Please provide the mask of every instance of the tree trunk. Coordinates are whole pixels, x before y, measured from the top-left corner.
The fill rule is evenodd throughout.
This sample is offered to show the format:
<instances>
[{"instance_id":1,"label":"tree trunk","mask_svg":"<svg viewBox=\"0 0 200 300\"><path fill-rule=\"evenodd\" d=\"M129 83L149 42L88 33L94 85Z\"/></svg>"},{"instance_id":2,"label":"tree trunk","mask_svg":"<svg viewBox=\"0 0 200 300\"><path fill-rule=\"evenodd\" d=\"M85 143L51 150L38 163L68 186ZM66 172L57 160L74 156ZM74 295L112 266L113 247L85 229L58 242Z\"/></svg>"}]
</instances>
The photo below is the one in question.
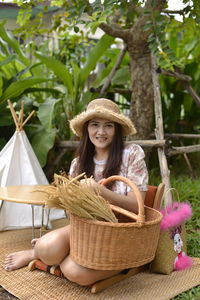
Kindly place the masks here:
<instances>
[{"instance_id":1,"label":"tree trunk","mask_svg":"<svg viewBox=\"0 0 200 300\"><path fill-rule=\"evenodd\" d=\"M151 57L150 52L146 45L135 43L133 43L134 47L129 47L129 53L131 60L130 68L132 84L132 90L130 112L130 117L136 127L137 133L133 138L140 139L148 139L152 131L152 127L151 127L153 119L153 89L151 71Z\"/></svg>"},{"instance_id":2,"label":"tree trunk","mask_svg":"<svg viewBox=\"0 0 200 300\"><path fill-rule=\"evenodd\" d=\"M138 19L138 20L129 32L129 35L127 41L128 50L130 58L130 67L132 87L131 103L130 112L130 117L135 125L137 132L136 136L133 138L140 139L149 139L150 135L152 131L152 127L154 111L154 97L152 77L152 72L151 53L147 42L148 38L148 32L143 30L146 20L145 16Z\"/></svg>"},{"instance_id":3,"label":"tree trunk","mask_svg":"<svg viewBox=\"0 0 200 300\"><path fill-rule=\"evenodd\" d=\"M134 138L139 139L148 139L152 131L152 125L154 110L154 98L152 78L152 74L151 55L147 40L150 32L144 31L144 27L149 17L141 14L137 21L135 23L132 28L128 29L123 29L114 23L115 24L110 25L103 23L99 26L103 31L112 36L120 38L124 41L127 46L130 58L130 70L132 85L132 91L130 113L130 117L134 124L137 130L137 135L134 136ZM149 9L151 11L159 11L163 8L167 1L165 0L147 0L145 5L145 9Z\"/></svg>"}]
</instances>

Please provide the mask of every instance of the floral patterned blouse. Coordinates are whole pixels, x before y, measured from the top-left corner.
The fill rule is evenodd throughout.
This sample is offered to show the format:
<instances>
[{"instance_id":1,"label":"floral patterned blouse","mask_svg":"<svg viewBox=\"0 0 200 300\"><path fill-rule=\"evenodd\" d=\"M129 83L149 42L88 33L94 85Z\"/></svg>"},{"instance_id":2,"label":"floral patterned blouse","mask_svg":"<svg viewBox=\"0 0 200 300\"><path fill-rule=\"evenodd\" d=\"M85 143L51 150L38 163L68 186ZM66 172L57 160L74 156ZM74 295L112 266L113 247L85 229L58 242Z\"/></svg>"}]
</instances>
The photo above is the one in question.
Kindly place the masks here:
<instances>
[{"instance_id":1,"label":"floral patterned blouse","mask_svg":"<svg viewBox=\"0 0 200 300\"><path fill-rule=\"evenodd\" d=\"M125 146L122 156L122 164L118 175L125 177L129 179L135 183L138 187L140 191L146 191L148 190L147 186L148 182L148 173L145 162L144 157L145 157L143 149L138 145L134 144L130 144ZM98 161L94 158L95 167L94 172L94 178L97 182L103 178L102 173L106 163L106 161ZM124 183L120 181L116 181L112 187L112 191L117 193L126 195L131 189ZM78 160L78 158L74 158L72 162L70 167L69 174L70 176L75 177L76 176L75 171Z\"/></svg>"}]
</instances>

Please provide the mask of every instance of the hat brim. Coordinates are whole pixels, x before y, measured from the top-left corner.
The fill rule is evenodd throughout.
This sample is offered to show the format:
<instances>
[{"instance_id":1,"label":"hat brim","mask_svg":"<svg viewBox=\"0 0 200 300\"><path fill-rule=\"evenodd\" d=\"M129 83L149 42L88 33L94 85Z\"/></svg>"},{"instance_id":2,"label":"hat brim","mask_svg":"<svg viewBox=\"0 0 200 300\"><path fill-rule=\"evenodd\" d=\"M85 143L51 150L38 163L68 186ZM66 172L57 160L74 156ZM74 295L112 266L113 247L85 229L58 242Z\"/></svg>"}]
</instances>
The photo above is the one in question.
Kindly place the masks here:
<instances>
[{"instance_id":1,"label":"hat brim","mask_svg":"<svg viewBox=\"0 0 200 300\"><path fill-rule=\"evenodd\" d=\"M96 108L95 110L87 111L83 112L70 121L70 127L74 133L80 137L82 136L82 132L83 126L86 122L94 118L98 118L107 119L110 121L115 122L121 125L122 127L123 134L124 136L136 134L136 130L133 124L129 118L120 113L116 113L109 110L105 108L98 109Z\"/></svg>"}]
</instances>

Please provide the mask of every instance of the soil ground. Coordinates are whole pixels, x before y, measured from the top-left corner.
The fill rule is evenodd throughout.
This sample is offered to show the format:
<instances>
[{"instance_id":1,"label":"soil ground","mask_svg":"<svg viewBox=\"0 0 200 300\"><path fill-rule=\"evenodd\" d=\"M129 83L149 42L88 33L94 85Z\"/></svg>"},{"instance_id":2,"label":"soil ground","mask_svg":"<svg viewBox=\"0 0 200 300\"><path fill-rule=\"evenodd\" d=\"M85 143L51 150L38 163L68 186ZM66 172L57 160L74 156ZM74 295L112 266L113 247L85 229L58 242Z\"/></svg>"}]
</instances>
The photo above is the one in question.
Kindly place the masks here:
<instances>
[{"instance_id":1,"label":"soil ground","mask_svg":"<svg viewBox=\"0 0 200 300\"><path fill-rule=\"evenodd\" d=\"M0 286L0 300L16 300L20 298L17 298L8 292Z\"/></svg>"}]
</instances>

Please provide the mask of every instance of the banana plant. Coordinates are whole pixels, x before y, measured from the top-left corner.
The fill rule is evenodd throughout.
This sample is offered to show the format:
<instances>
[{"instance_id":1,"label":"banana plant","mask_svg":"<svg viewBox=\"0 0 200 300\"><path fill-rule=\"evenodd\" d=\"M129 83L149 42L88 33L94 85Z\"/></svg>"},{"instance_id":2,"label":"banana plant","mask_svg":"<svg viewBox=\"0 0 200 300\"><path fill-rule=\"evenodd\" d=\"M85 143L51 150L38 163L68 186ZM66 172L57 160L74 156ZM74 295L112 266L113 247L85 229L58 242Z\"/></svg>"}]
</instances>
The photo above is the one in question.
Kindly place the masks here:
<instances>
[{"instance_id":1,"label":"banana plant","mask_svg":"<svg viewBox=\"0 0 200 300\"><path fill-rule=\"evenodd\" d=\"M46 83L52 80L46 77L46 74L43 75L43 65L36 63L31 64L27 54L23 51L21 46L15 38L5 30L3 21L0 25L0 121L0 126L7 129L0 131L0 149L4 146L14 130L13 121L7 106L7 100L10 99L13 103L14 101L16 109L20 104L21 100L25 100L25 114L36 108L34 102L36 98L33 95L44 93L60 94L60 92L52 88L45 88ZM49 131L49 128L45 128L44 124L36 117L32 117L33 122L37 123L37 131L35 126L27 125L29 135L33 140L37 140L38 132L40 132L40 139L44 141L44 136L48 142L38 151L39 147L34 147L39 154L38 157L42 166L45 164L44 153L46 149L46 155L54 143L56 134L54 130ZM48 112L48 118L50 115L48 110ZM47 150L47 144L49 148Z\"/></svg>"},{"instance_id":2,"label":"banana plant","mask_svg":"<svg viewBox=\"0 0 200 300\"><path fill-rule=\"evenodd\" d=\"M120 65L120 67L116 72L111 81L111 87L115 88L116 87L123 87L130 88L130 83L131 81L129 63L130 65L130 58L127 52ZM105 63L105 66L100 73L99 71L95 80L92 85L95 89L103 85L107 77L110 73L112 69L115 65L117 60L120 53L120 49L111 49L111 48L106 51L105 55L107 59L107 63Z\"/></svg>"},{"instance_id":3,"label":"banana plant","mask_svg":"<svg viewBox=\"0 0 200 300\"><path fill-rule=\"evenodd\" d=\"M39 77L34 77L30 69L31 68L30 61L26 56L22 50L18 41L10 34L6 30L4 26L6 22L0 22L0 45L1 49L0 54L0 72L2 81L0 87L0 104L8 99L13 99L17 97L22 93L28 88L36 85L36 84L45 82L47 79Z\"/></svg>"},{"instance_id":4,"label":"banana plant","mask_svg":"<svg viewBox=\"0 0 200 300\"><path fill-rule=\"evenodd\" d=\"M54 75L61 83L58 88L63 91L62 104L64 108L68 120L69 120L83 109L89 100L91 100L92 95L89 91L85 90L87 82L91 72L95 69L100 58L104 55L106 51L114 41L114 39L108 35L104 35L90 51L88 55L87 59L83 67L78 66L78 64L72 61L70 70L59 60L53 57L44 55L39 52L35 53L36 58L41 62L46 65L46 67L52 71Z\"/></svg>"},{"instance_id":5,"label":"banana plant","mask_svg":"<svg viewBox=\"0 0 200 300\"><path fill-rule=\"evenodd\" d=\"M77 66L79 65L74 62L71 63L71 71L60 61L53 57L47 56L37 52L35 55L39 60L41 62L46 65L47 68L52 70L55 76L61 81L63 86L63 90L65 90L65 94L63 98L65 109L68 119L72 118L75 115L80 112L88 101L91 100L92 94L85 90L88 79L91 73L96 67L100 59L105 53L105 52L110 46L114 42L114 38L111 37L105 34L101 38L91 50L88 54L87 59L83 67Z\"/></svg>"},{"instance_id":6,"label":"banana plant","mask_svg":"<svg viewBox=\"0 0 200 300\"><path fill-rule=\"evenodd\" d=\"M44 64L48 71L49 76L52 80L54 90L60 91L59 98L49 97L46 99L39 105L37 115L42 125L37 127L37 131L32 140L32 145L43 166L45 166L48 150L52 148L55 142L55 139L59 140L62 139L71 139L71 134L69 128L69 120L82 110L92 97L92 93L86 90L86 85L91 72L95 69L97 64L106 51L115 40L105 34L90 51L85 63L82 68L76 62L71 62L71 67L69 68L59 60L52 56L44 55L40 52L36 52L35 56L38 60L39 64Z\"/></svg>"},{"instance_id":7,"label":"banana plant","mask_svg":"<svg viewBox=\"0 0 200 300\"><path fill-rule=\"evenodd\" d=\"M26 126L26 130L30 139L34 149L42 166L46 165L47 152L53 147L56 137L62 138L61 129L64 123L66 127L65 131L68 133L65 137L70 138L69 132L71 131L67 130L68 122L74 115L80 112L88 101L91 100L92 95L89 91L85 90L86 84L91 72L95 69L99 60L114 41L114 39L105 34L90 51L83 67L72 61L70 69L60 61L52 56L44 55L40 52L35 53L36 60L32 65L26 57L17 41L9 35L5 30L3 24L0 24L1 49L0 56L0 71L1 75L0 86L0 115L4 116L8 115L8 110L5 114L6 106L6 100L10 99L16 102L16 106L22 100L32 100L32 104L37 100L37 116L32 123ZM12 121L11 118L5 119L4 124L10 125ZM8 50L12 48L12 53ZM46 71L44 75L44 68Z\"/></svg>"}]
</instances>

